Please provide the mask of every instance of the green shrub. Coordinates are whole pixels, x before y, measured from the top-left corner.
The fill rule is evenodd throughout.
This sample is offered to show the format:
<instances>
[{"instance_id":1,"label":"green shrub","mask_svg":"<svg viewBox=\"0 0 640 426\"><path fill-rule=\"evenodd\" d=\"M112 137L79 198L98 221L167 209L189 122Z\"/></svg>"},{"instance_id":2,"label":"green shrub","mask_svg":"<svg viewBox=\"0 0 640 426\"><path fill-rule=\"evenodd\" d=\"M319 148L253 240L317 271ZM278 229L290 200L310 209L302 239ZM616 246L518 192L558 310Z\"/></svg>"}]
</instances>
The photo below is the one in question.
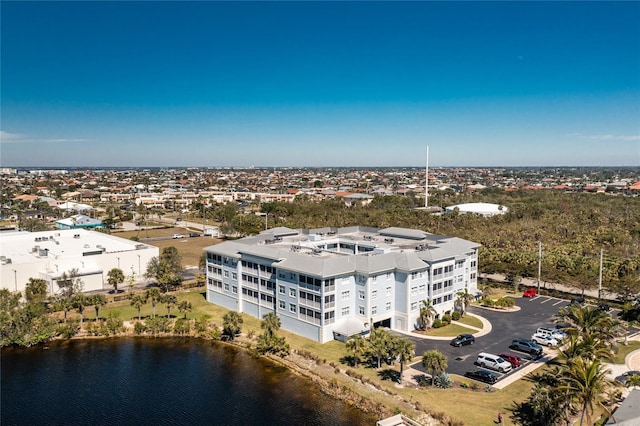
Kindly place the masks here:
<instances>
[{"instance_id":1,"label":"green shrub","mask_svg":"<svg viewBox=\"0 0 640 426\"><path fill-rule=\"evenodd\" d=\"M434 328L441 328L443 325L442 321L438 318L435 318L432 324L433 329Z\"/></svg>"},{"instance_id":2,"label":"green shrub","mask_svg":"<svg viewBox=\"0 0 640 426\"><path fill-rule=\"evenodd\" d=\"M451 316L452 320L456 321L460 319L461 315L462 314L458 311L454 311Z\"/></svg>"},{"instance_id":3,"label":"green shrub","mask_svg":"<svg viewBox=\"0 0 640 426\"><path fill-rule=\"evenodd\" d=\"M442 323L446 323L447 324L451 323L451 318L452 318L450 314L446 313L442 316Z\"/></svg>"},{"instance_id":4,"label":"green shrub","mask_svg":"<svg viewBox=\"0 0 640 426\"><path fill-rule=\"evenodd\" d=\"M140 321L136 321L134 325L134 332L136 335L140 335L146 332L147 328L145 324L144 323Z\"/></svg>"},{"instance_id":5,"label":"green shrub","mask_svg":"<svg viewBox=\"0 0 640 426\"><path fill-rule=\"evenodd\" d=\"M481 300L481 304L484 306L491 307L495 304L494 303L493 299L487 298L485 298Z\"/></svg>"}]
</instances>

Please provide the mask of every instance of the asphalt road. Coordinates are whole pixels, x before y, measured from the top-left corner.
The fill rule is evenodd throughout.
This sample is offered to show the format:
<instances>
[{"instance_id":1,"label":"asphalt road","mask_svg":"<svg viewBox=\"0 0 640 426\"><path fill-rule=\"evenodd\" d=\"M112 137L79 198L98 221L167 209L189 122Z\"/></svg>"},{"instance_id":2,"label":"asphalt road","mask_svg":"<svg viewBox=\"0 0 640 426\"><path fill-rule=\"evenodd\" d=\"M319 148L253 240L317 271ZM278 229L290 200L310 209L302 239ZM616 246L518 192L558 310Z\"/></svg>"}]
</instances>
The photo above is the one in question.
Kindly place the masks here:
<instances>
[{"instance_id":1,"label":"asphalt road","mask_svg":"<svg viewBox=\"0 0 640 426\"><path fill-rule=\"evenodd\" d=\"M475 344L456 348L449 345L449 341L423 339L411 337L416 343L416 354L420 355L427 350L436 349L448 357L448 365L447 372L451 374L463 375L467 371L479 368L474 363L478 354L484 352L497 354L501 352L512 352L518 354L524 360L529 359L529 355L508 349L512 339L517 337L528 338L536 331L538 327L547 326L555 327L552 321L553 315L557 313L560 308L568 305L569 301L542 296L531 299L516 298L516 305L521 309L511 312L490 310L472 306L467 311L486 318L492 325L492 332L477 338ZM412 368L425 372L419 361ZM501 379L504 375L494 372Z\"/></svg>"}]
</instances>

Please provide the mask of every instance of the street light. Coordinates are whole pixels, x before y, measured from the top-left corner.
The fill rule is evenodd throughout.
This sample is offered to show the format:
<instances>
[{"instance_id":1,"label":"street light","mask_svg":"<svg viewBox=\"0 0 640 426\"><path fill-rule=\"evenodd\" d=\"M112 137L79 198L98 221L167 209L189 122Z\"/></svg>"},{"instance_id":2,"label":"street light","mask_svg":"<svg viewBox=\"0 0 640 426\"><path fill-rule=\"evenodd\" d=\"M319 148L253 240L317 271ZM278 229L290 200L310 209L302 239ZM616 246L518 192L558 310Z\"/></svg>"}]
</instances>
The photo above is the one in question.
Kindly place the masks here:
<instances>
[{"instance_id":1,"label":"street light","mask_svg":"<svg viewBox=\"0 0 640 426\"><path fill-rule=\"evenodd\" d=\"M139 253L137 256L138 256L139 275L141 275L141 261Z\"/></svg>"},{"instance_id":2,"label":"street light","mask_svg":"<svg viewBox=\"0 0 640 426\"><path fill-rule=\"evenodd\" d=\"M118 266L118 269L120 269L120 258L118 257L116 257Z\"/></svg>"},{"instance_id":3,"label":"street light","mask_svg":"<svg viewBox=\"0 0 640 426\"><path fill-rule=\"evenodd\" d=\"M14 273L14 278L15 292L17 292L17 271L16 269L12 269Z\"/></svg>"}]
</instances>

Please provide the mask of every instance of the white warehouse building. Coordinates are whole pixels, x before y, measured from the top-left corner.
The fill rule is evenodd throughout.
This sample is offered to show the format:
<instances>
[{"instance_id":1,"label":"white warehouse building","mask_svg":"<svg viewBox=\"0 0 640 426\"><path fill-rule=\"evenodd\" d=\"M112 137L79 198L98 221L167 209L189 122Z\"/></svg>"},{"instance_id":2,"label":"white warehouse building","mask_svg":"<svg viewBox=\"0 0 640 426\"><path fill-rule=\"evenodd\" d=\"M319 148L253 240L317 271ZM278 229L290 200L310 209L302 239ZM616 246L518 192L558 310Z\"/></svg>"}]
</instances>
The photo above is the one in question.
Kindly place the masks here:
<instances>
[{"instance_id":1,"label":"white warehouse building","mask_svg":"<svg viewBox=\"0 0 640 426\"><path fill-rule=\"evenodd\" d=\"M420 230L400 228L380 229L355 226L344 228L300 229L274 228L253 236L234 241L229 241L205 248L207 261L207 300L212 303L259 318L273 311L280 317L282 328L319 342L325 342L335 339L344 340L353 335L366 333L373 326L385 326L398 331L409 332L418 327L420 308L423 300L430 300L439 314L453 310L458 292L466 290L473 295L477 290L477 252L479 244L459 238L434 235Z\"/></svg>"},{"instance_id":2,"label":"white warehouse building","mask_svg":"<svg viewBox=\"0 0 640 426\"><path fill-rule=\"evenodd\" d=\"M109 271L114 268L120 268L128 279L132 274L137 281L145 274L148 262L151 258L159 255L159 248L149 245L95 231L83 229L73 229L65 230L60 229L52 231L33 232L17 231L3 231L0 235L0 288L6 288L12 291L19 291L23 294L30 277L43 279L47 282L50 295L61 292L57 282L63 275L75 269L83 283L82 291L87 292L112 288L107 281Z\"/></svg>"}]
</instances>

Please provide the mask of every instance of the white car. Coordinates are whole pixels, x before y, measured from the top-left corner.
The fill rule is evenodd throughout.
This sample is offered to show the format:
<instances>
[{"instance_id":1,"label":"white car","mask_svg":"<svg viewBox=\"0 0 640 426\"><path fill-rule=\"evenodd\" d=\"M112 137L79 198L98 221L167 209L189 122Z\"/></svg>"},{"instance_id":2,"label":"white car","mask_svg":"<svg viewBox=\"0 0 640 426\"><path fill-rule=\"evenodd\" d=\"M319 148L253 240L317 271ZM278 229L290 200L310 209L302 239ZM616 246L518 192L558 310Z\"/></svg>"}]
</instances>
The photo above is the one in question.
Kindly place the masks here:
<instances>
[{"instance_id":1,"label":"white car","mask_svg":"<svg viewBox=\"0 0 640 426\"><path fill-rule=\"evenodd\" d=\"M560 342L567 338L567 334L561 330L544 327L541 327L537 329L536 334L539 334L545 336L549 336L555 339Z\"/></svg>"},{"instance_id":2,"label":"white car","mask_svg":"<svg viewBox=\"0 0 640 426\"><path fill-rule=\"evenodd\" d=\"M184 238L184 235L180 234L175 234L171 237L174 239L180 239Z\"/></svg>"},{"instance_id":3,"label":"white car","mask_svg":"<svg viewBox=\"0 0 640 426\"><path fill-rule=\"evenodd\" d=\"M540 333L536 333L532 335L531 340L541 345L548 346L558 346L559 343L558 340L548 335L544 335Z\"/></svg>"}]
</instances>

